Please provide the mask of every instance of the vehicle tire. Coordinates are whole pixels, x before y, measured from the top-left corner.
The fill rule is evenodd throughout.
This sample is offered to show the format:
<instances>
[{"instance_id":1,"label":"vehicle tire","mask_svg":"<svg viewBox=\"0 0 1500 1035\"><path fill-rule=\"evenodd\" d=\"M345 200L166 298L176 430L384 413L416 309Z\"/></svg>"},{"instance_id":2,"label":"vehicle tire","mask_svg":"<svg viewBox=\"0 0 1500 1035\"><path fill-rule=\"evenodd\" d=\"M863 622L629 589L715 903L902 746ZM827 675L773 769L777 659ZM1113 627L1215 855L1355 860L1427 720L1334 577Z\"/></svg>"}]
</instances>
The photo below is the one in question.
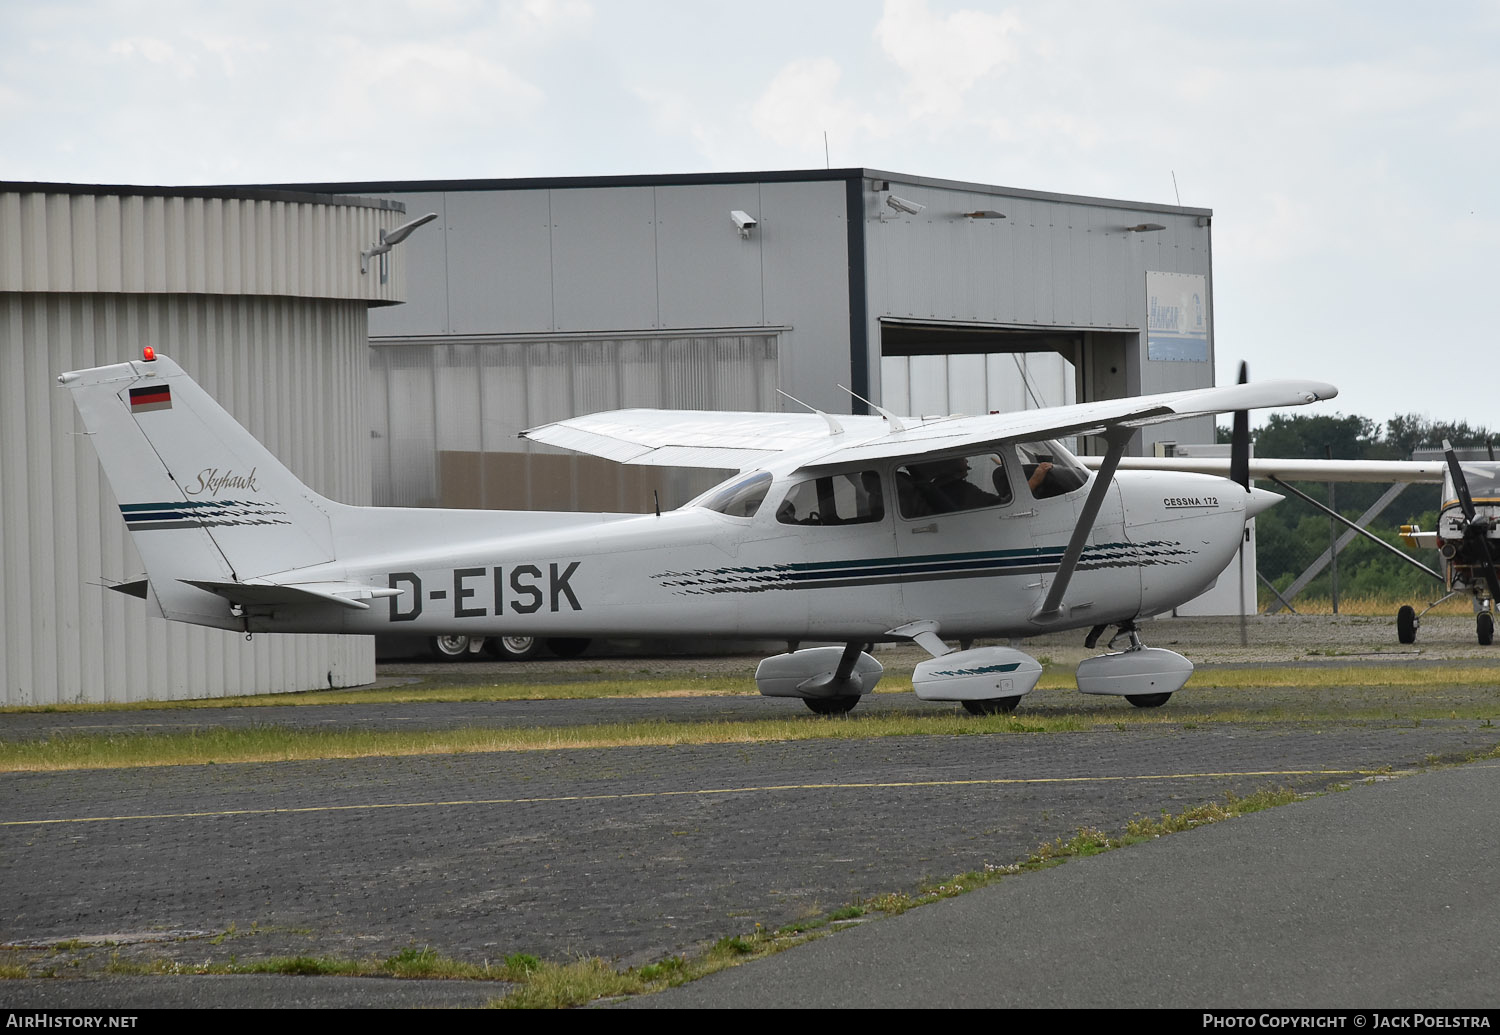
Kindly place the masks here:
<instances>
[{"instance_id":1,"label":"vehicle tire","mask_svg":"<svg viewBox=\"0 0 1500 1035\"><path fill-rule=\"evenodd\" d=\"M1162 693L1125 695L1126 701L1139 708L1155 708L1164 705L1171 698L1172 693Z\"/></svg>"},{"instance_id":2,"label":"vehicle tire","mask_svg":"<svg viewBox=\"0 0 1500 1035\"><path fill-rule=\"evenodd\" d=\"M1417 624L1416 615L1414 608L1406 604L1399 609L1396 618L1396 625L1398 636L1398 641L1402 644L1412 644L1415 640Z\"/></svg>"},{"instance_id":3,"label":"vehicle tire","mask_svg":"<svg viewBox=\"0 0 1500 1035\"><path fill-rule=\"evenodd\" d=\"M556 656L563 659L570 659L578 657L587 649L591 642L589 638L550 638L546 640L546 647Z\"/></svg>"},{"instance_id":4,"label":"vehicle tire","mask_svg":"<svg viewBox=\"0 0 1500 1035\"><path fill-rule=\"evenodd\" d=\"M859 701L859 695L842 695L831 697L809 698L803 699L806 706L815 713L822 716L833 716L846 714L853 709Z\"/></svg>"},{"instance_id":5,"label":"vehicle tire","mask_svg":"<svg viewBox=\"0 0 1500 1035\"><path fill-rule=\"evenodd\" d=\"M960 703L969 714L978 716L985 715L1007 714L1015 711L1021 699L1018 695L1003 698L974 700L965 700Z\"/></svg>"},{"instance_id":6,"label":"vehicle tire","mask_svg":"<svg viewBox=\"0 0 1500 1035\"><path fill-rule=\"evenodd\" d=\"M430 652L437 660L448 661L458 661L465 660L469 654L470 638L465 635L452 634L432 637L429 641Z\"/></svg>"},{"instance_id":7,"label":"vehicle tire","mask_svg":"<svg viewBox=\"0 0 1500 1035\"><path fill-rule=\"evenodd\" d=\"M501 660L519 661L531 659L542 653L543 645L540 640L533 637L521 636L499 636L486 639L486 650L494 657Z\"/></svg>"},{"instance_id":8,"label":"vehicle tire","mask_svg":"<svg viewBox=\"0 0 1500 1035\"><path fill-rule=\"evenodd\" d=\"M1492 644L1494 634L1494 621L1492 615L1488 612L1482 612L1476 618L1476 629L1478 644L1487 646Z\"/></svg>"}]
</instances>

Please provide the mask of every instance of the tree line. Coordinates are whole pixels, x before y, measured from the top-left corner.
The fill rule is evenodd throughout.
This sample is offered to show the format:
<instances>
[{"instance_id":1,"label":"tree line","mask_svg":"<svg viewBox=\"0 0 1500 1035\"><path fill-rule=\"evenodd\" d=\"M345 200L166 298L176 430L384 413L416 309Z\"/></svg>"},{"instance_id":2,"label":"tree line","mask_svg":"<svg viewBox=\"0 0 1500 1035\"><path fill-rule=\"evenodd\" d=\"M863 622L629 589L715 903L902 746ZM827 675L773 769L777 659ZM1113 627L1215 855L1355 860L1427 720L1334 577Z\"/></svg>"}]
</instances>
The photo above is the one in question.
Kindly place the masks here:
<instances>
[{"instance_id":1,"label":"tree line","mask_svg":"<svg viewBox=\"0 0 1500 1035\"><path fill-rule=\"evenodd\" d=\"M1445 439L1456 447L1486 447L1499 436L1486 427L1460 422L1434 421L1418 414L1398 415L1381 424L1360 415L1272 414L1251 436L1256 457L1298 459L1407 460L1416 449L1440 448ZM1257 517L1257 571L1280 589L1284 589L1330 545L1331 536L1343 536L1342 525L1330 532L1331 519L1295 497L1291 497ZM1442 592L1438 582L1359 536L1339 553L1339 595L1433 599ZM1440 503L1438 485L1418 484L1407 487L1368 527L1370 531L1404 551L1398 535L1401 524L1416 524L1425 529L1434 528ZM1387 485L1352 483L1295 483L1297 488L1328 506L1331 488L1334 509L1352 520L1359 518L1387 489ZM1332 572L1327 569L1302 592L1303 597L1326 598L1332 594ZM1218 427L1219 442L1229 442L1230 428ZM1416 558L1441 571L1433 557L1420 555Z\"/></svg>"}]
</instances>

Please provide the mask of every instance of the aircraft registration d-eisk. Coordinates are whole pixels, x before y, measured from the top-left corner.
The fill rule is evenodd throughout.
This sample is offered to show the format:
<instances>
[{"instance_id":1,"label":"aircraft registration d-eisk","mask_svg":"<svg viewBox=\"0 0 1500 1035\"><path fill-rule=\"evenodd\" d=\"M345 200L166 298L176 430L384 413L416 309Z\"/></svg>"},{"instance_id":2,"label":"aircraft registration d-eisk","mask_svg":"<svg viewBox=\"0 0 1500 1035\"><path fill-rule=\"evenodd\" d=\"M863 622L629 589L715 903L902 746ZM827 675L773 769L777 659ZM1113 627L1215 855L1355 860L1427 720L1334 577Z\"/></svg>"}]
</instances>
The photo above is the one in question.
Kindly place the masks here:
<instances>
[{"instance_id":1,"label":"aircraft registration d-eisk","mask_svg":"<svg viewBox=\"0 0 1500 1035\"><path fill-rule=\"evenodd\" d=\"M675 635L834 642L765 659L755 675L763 695L802 698L818 714L844 713L876 685L883 668L865 646L880 641L914 640L933 656L915 667L914 688L920 699L961 702L972 713L1010 711L1041 677L1040 663L1012 646L969 647L975 636L1013 638L1086 627L1089 648L1113 625L1129 648L1089 658L1078 667L1078 689L1156 707L1185 684L1193 665L1175 652L1142 646L1135 623L1191 599L1209 587L1236 554L1249 517L1282 497L1235 481L1197 474L1115 471L1129 438L1142 425L1201 415L1256 408L1299 405L1335 396L1334 386L1310 381L1262 382L1003 414L918 420L893 416L624 410L560 421L524 432L525 438L629 463L733 469L739 473L675 511L642 515L367 508L334 503L306 487L169 358L150 354L144 359L63 374L146 569L146 578L122 586L167 619L244 632L386 633L623 637ZM1091 475L1056 438L1101 435L1108 447L1100 472Z\"/></svg>"}]
</instances>

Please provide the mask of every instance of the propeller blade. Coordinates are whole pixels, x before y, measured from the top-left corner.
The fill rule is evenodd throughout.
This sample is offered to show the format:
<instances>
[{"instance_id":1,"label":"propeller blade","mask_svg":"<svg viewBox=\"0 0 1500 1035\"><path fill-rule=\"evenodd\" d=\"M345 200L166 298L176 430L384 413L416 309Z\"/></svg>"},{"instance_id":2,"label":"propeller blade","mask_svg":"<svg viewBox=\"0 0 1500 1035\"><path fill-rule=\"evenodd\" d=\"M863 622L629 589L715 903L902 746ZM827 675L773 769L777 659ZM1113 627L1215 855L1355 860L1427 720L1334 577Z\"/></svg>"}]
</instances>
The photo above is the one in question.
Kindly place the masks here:
<instances>
[{"instance_id":1,"label":"propeller blade","mask_svg":"<svg viewBox=\"0 0 1500 1035\"><path fill-rule=\"evenodd\" d=\"M1248 410L1238 410L1234 410L1230 460L1230 478L1245 489L1249 489L1249 469L1250 439ZM1238 384L1248 384L1247 363L1241 361Z\"/></svg>"},{"instance_id":2,"label":"propeller blade","mask_svg":"<svg viewBox=\"0 0 1500 1035\"><path fill-rule=\"evenodd\" d=\"M1449 441L1445 439L1443 443L1444 455L1466 522L1473 522L1476 513L1470 492L1460 464L1456 457L1456 453Z\"/></svg>"}]
</instances>

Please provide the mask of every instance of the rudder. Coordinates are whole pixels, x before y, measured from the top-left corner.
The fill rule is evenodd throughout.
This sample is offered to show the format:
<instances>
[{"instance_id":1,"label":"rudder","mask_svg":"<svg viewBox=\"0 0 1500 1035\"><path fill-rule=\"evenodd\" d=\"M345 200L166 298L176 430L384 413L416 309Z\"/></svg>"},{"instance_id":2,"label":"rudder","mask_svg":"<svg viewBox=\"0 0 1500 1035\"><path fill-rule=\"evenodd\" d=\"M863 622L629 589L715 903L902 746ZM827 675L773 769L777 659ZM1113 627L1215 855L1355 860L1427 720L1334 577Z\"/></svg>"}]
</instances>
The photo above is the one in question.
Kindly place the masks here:
<instances>
[{"instance_id":1,"label":"rudder","mask_svg":"<svg viewBox=\"0 0 1500 1035\"><path fill-rule=\"evenodd\" d=\"M227 601L188 582L223 583L273 576L334 560L330 515L338 506L309 489L168 357L158 357L61 374L59 381L70 392L146 568L152 594L163 617L229 628L241 627Z\"/></svg>"}]
</instances>

